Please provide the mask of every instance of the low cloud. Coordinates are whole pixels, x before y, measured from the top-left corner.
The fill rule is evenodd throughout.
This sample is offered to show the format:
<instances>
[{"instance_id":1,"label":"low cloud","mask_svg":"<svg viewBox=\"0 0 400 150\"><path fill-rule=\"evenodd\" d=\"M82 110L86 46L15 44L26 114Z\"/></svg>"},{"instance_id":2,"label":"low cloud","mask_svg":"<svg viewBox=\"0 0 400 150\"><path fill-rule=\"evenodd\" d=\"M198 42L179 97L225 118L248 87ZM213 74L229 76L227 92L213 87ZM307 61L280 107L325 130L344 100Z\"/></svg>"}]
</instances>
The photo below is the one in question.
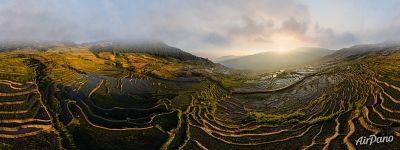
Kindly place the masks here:
<instances>
[{"instance_id":1,"label":"low cloud","mask_svg":"<svg viewBox=\"0 0 400 150\"><path fill-rule=\"evenodd\" d=\"M359 43L359 41L355 35L349 32L342 33L338 33L334 32L335 31L330 28L323 28L317 25L314 28L315 32L316 32L313 38L313 40L317 42L322 47L327 47L331 48L336 49L342 48L350 45Z\"/></svg>"},{"instance_id":2,"label":"low cloud","mask_svg":"<svg viewBox=\"0 0 400 150\"><path fill-rule=\"evenodd\" d=\"M209 43L216 45L225 45L229 43L230 43L229 38L214 32L212 33L207 34L207 36L203 38L204 42Z\"/></svg>"},{"instance_id":3,"label":"low cloud","mask_svg":"<svg viewBox=\"0 0 400 150\"><path fill-rule=\"evenodd\" d=\"M95 26L82 22L67 12L62 12L63 6L52 1L31 1L33 0L21 1L6 1L1 4L0 13L0 40L68 40L77 41L89 39L93 39L95 40L99 37L111 36L110 31L103 27L97 25Z\"/></svg>"},{"instance_id":4,"label":"low cloud","mask_svg":"<svg viewBox=\"0 0 400 150\"><path fill-rule=\"evenodd\" d=\"M323 27L310 11L307 3L295 0L255 0L250 2L238 0L226 1L203 0L205 1L189 0L183 1L179 0L131 1L126 0L116 1L103 0L99 1L80 1L76 0L66 1L36 0L8 0L0 2L0 40L69 40L77 42L95 41L105 39L159 39L171 45L190 51L214 52L216 50L230 52L242 51L244 53L279 48L287 48L310 45L331 48L338 48L366 41L375 41L384 37L388 39L400 39L398 35L400 26L398 21L387 25L382 25L381 29L361 31L354 30L344 31L339 27ZM380 33L387 33L386 36Z\"/></svg>"},{"instance_id":5,"label":"low cloud","mask_svg":"<svg viewBox=\"0 0 400 150\"><path fill-rule=\"evenodd\" d=\"M284 32L289 32L301 34L307 33L306 32L308 28L308 22L302 22L298 21L292 17L289 19L284 21L282 25L281 30Z\"/></svg>"}]
</instances>

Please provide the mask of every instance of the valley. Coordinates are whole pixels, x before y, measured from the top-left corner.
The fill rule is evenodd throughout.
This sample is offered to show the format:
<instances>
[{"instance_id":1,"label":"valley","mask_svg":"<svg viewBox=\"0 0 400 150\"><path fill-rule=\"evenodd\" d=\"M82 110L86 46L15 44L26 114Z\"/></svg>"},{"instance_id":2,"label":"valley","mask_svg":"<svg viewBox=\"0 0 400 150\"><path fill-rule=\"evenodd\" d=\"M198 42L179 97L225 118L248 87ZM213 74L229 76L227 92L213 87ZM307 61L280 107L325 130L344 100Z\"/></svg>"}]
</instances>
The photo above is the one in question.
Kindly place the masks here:
<instances>
[{"instance_id":1,"label":"valley","mask_svg":"<svg viewBox=\"0 0 400 150\"><path fill-rule=\"evenodd\" d=\"M160 43L147 45L125 45L118 43L95 43L76 45L69 45L64 43L52 45L37 43L41 46L31 46L6 48L0 54L0 149L235 149L389 149L396 149L400 143L400 45L368 45L365 53L353 52L354 47L327 54L326 58L299 66L259 73L250 73L246 71L232 69ZM394 136L393 142L373 145L355 145L358 137L370 135L385 136Z\"/></svg>"}]
</instances>

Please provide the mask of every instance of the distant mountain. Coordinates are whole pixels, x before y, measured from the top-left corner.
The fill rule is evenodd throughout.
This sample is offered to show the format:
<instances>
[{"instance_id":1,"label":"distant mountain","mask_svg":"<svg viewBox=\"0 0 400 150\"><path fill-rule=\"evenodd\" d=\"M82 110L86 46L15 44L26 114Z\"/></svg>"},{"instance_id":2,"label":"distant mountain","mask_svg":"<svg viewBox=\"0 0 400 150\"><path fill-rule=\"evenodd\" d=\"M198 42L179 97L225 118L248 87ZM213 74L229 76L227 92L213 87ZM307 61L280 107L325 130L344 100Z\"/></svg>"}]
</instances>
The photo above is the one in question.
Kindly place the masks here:
<instances>
[{"instance_id":1,"label":"distant mountain","mask_svg":"<svg viewBox=\"0 0 400 150\"><path fill-rule=\"evenodd\" d=\"M161 57L170 57L182 60L199 60L204 61L208 63L213 63L207 59L202 58L196 56L177 48L168 45L160 41L98 41L100 42L89 43L85 43L82 45L89 46L91 51L95 53L102 52L113 52L118 53L116 52L125 53L129 52L140 53L145 53Z\"/></svg>"},{"instance_id":2,"label":"distant mountain","mask_svg":"<svg viewBox=\"0 0 400 150\"><path fill-rule=\"evenodd\" d=\"M222 64L228 67L237 69L254 70L269 70L278 69L284 67L311 62L317 60L326 55L333 53L334 51L326 49L321 48L307 47L300 48L294 49L284 53L272 51L255 54L242 57L238 58L231 59L220 62Z\"/></svg>"},{"instance_id":3,"label":"distant mountain","mask_svg":"<svg viewBox=\"0 0 400 150\"><path fill-rule=\"evenodd\" d=\"M56 47L74 47L79 46L75 43L70 41L3 41L1 42L0 43L0 52L11 51L20 49L29 48L36 49L42 51L46 51L49 49Z\"/></svg>"},{"instance_id":4,"label":"distant mountain","mask_svg":"<svg viewBox=\"0 0 400 150\"><path fill-rule=\"evenodd\" d=\"M217 62L221 62L232 59L243 57L244 56L230 55L226 55L228 56L224 56L213 59L213 61L219 63Z\"/></svg>"},{"instance_id":5,"label":"distant mountain","mask_svg":"<svg viewBox=\"0 0 400 150\"><path fill-rule=\"evenodd\" d=\"M17 50L22 49L34 49L42 51L47 51L53 48L59 48L59 49L75 47L87 48L94 53L104 52L125 53L144 53L159 57L168 57L186 61L187 60L194 60L206 64L211 65L215 64L210 61L210 60L196 56L177 48L168 45L160 41L130 41L117 40L113 41L102 41L87 43L79 44L69 41L6 41L0 42L0 52L4 52Z\"/></svg>"},{"instance_id":6,"label":"distant mountain","mask_svg":"<svg viewBox=\"0 0 400 150\"><path fill-rule=\"evenodd\" d=\"M353 59L364 56L371 53L389 53L393 51L400 50L400 42L396 42L392 41L393 42L386 42L374 44L365 44L357 45L347 48L343 48L339 50L332 54L325 56L324 59L327 60L347 59Z\"/></svg>"}]
</instances>

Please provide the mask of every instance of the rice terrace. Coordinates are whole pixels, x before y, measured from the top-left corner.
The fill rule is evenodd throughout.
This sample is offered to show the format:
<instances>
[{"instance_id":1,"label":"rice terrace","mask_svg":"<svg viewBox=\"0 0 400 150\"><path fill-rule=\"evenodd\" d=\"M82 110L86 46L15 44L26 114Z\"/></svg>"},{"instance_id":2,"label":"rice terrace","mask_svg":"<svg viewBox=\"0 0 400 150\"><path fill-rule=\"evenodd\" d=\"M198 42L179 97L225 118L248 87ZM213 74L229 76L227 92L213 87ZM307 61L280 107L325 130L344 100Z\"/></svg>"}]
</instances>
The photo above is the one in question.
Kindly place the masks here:
<instances>
[{"instance_id":1,"label":"rice terrace","mask_svg":"<svg viewBox=\"0 0 400 150\"><path fill-rule=\"evenodd\" d=\"M318 65L279 72L273 81L297 77L280 87L272 87L267 90L259 90L256 85L245 82L251 80L272 80L260 78L268 75L247 76L243 73L234 71L168 46L162 49L171 53L159 54L143 53L134 51L108 52L114 46L104 47L104 52L97 46L64 46L68 44L59 44L40 50L29 47L16 50L10 50L1 53L1 130L0 134L2 147L21 149L25 147L38 148L45 145L50 149L63 147L72 148L126 149L130 148L157 149L203 149L207 148L218 149L261 149L276 147L287 149L294 146L306 149L355 149L355 140L361 135L391 135L398 139L400 124L400 82L399 75L400 45L390 45L378 51L374 51L355 57L345 57L339 53L353 50L345 49L333 54L335 59L323 62ZM394 149L397 144L395 140L384 147L392 145ZM382 45L367 45L374 48ZM152 47L156 50L161 48Z\"/></svg>"},{"instance_id":2,"label":"rice terrace","mask_svg":"<svg viewBox=\"0 0 400 150\"><path fill-rule=\"evenodd\" d=\"M199 44L190 40L201 33L192 33L175 24L162 24L167 21L159 18L164 14L149 8L148 16L136 10L136 15L157 18L153 20L143 19L150 26L140 26L143 30L133 32L132 36L150 30L148 34L158 40L146 38L101 40L89 37L98 26L93 25L93 30L85 28L85 32L89 36L76 35L85 22L67 28L76 32L69 34L60 31L60 35L46 34L53 26L63 28L51 20L52 16L43 17L45 21L41 25L52 24L50 28L35 27L35 19L28 20L34 22L27 27L15 28L2 23L4 17L13 22L12 16L23 17L30 13L35 13L32 18L54 11L54 15L69 16L57 10L39 11L42 7L31 1L32 9L25 4L17 5L28 10L0 15L0 28L13 28L3 34L12 33L16 36L0 36L0 82L0 150L57 150L61 149L76 150L123 150L128 149L197 150L261 150L268 149L281 150L295 149L308 150L377 149L394 150L400 148L400 41L388 40L370 42L353 32L357 41L341 45L333 28L329 30L330 45L336 40L335 48L313 37L311 30L326 32L319 27L294 34L300 20L295 15L303 12L303 6L313 14L314 5L308 4L301 5L290 0L283 5L275 1L268 1L266 5L224 5L225 13L215 10L197 14L196 9L204 10L203 5L215 3L191 1L181 5L183 11L194 9L191 15L212 21L206 26L201 20L191 18L206 30L223 21L212 22L219 15L230 17L225 11L239 16L238 12L231 12L230 8L241 8L249 14L260 15L248 9L253 8L278 6L291 14L288 20L284 20L280 29L274 30L273 25L265 26L249 17L243 21L253 29L266 28L273 30L265 46L283 42L274 41L277 35L300 39L282 38L285 45L294 45L281 50L277 47L266 47L277 50L265 51L237 56L212 57L208 54L231 51L214 49L218 44L204 48L204 53L183 50ZM225 34L233 37L218 48L246 47L258 49L251 40L239 40L244 36L251 39L256 32L231 28ZM116 1L104 2L104 9L119 6L120 12L131 7L118 4L113 5ZM13 2L0 3L0 10L14 8ZM124 25L132 22L109 23L124 30ZM223 43L215 31L209 38ZM165 26L166 33L158 33L159 24ZM130 34L122 34L114 29L110 31L117 37ZM188 21L184 14L173 18ZM90 9L81 13L95 10L80 4L76 6ZM160 5L143 3L146 8ZM173 40L182 40L190 45L180 43ZM127 16L114 13L122 19ZM372 35L383 39L382 34ZM105 39L103 34L93 34ZM104 23L100 17L94 20ZM51 5L63 10L58 4ZM181 33L188 38L179 38ZM207 16L211 12L217 16ZM201 40L206 45L208 40ZM164 34L171 36L165 39ZM109 12L103 12L106 17ZM236 45L230 42L241 43Z\"/></svg>"}]
</instances>

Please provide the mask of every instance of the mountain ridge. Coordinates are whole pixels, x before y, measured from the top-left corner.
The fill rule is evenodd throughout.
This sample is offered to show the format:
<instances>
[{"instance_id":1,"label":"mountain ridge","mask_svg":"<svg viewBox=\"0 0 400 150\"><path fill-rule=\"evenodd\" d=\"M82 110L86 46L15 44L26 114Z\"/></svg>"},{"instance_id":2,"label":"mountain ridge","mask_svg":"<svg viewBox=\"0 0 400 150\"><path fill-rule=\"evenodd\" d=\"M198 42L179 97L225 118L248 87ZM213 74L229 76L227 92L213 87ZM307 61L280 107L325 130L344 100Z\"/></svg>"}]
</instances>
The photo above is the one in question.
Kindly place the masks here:
<instances>
[{"instance_id":1,"label":"mountain ridge","mask_svg":"<svg viewBox=\"0 0 400 150\"><path fill-rule=\"evenodd\" d=\"M192 54L175 47L167 45L167 44L161 41L155 40L150 41L150 40L133 41L125 40L101 40L103 41L90 42L78 44L74 42L70 41L6 41L0 42L0 52L7 52L16 50L27 49L36 49L40 51L44 52L55 49L65 49L70 50L76 48L80 48L87 49L96 54L101 52L124 53L141 53L148 54L159 57L169 58L173 58L186 61L200 61L204 63L209 65L213 64L210 60Z\"/></svg>"},{"instance_id":2,"label":"mountain ridge","mask_svg":"<svg viewBox=\"0 0 400 150\"><path fill-rule=\"evenodd\" d=\"M400 50L400 41L390 41L386 42L371 44L364 44L354 45L350 47L346 48L343 48L338 50L334 53L325 56L321 59L329 60L336 59L351 59L360 57L365 55L369 53L383 53L381 52L387 53L398 50Z\"/></svg>"},{"instance_id":3,"label":"mountain ridge","mask_svg":"<svg viewBox=\"0 0 400 150\"><path fill-rule=\"evenodd\" d=\"M303 63L314 61L325 55L333 53L335 51L322 48L312 47L301 47L303 48L298 48L291 50L287 52L279 52L271 51L259 53L238 58L227 60L220 62L220 63L229 67L237 69L252 70L259 70L278 69L282 67L285 67L298 64Z\"/></svg>"}]
</instances>

